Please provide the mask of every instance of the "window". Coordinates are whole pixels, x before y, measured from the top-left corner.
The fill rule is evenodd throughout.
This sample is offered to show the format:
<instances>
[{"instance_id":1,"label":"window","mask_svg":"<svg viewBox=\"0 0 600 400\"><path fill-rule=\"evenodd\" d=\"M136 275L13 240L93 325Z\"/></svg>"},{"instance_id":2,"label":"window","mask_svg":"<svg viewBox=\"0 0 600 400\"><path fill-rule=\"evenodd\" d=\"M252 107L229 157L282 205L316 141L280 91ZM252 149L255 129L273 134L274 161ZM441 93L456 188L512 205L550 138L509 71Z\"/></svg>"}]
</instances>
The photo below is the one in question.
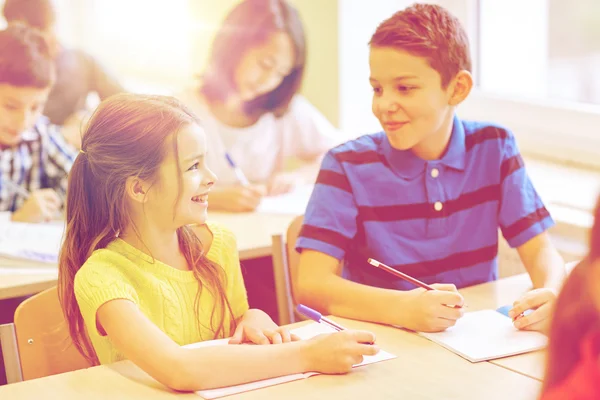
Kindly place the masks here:
<instances>
[{"instance_id":1,"label":"window","mask_svg":"<svg viewBox=\"0 0 600 400\"><path fill-rule=\"evenodd\" d=\"M575 2L564 2L560 0L464 0L465 6L474 11L470 13L473 28L470 32L477 69L475 75L477 86L467 101L458 110L464 118L493 121L503 124L515 132L522 152L527 155L587 166L600 167L600 75L600 2L593 0L579 0Z\"/></svg>"},{"instance_id":2,"label":"window","mask_svg":"<svg viewBox=\"0 0 600 400\"><path fill-rule=\"evenodd\" d=\"M580 0L572 2L561 0L502 0L480 0L479 28L480 52L479 56L480 68L479 82L482 90L507 95L551 100L555 101L585 103L598 105L600 111L600 2L596 0Z\"/></svg>"},{"instance_id":3,"label":"window","mask_svg":"<svg viewBox=\"0 0 600 400\"><path fill-rule=\"evenodd\" d=\"M171 0L167 2L162 0L87 0L83 2L76 0L62 0L63 4L68 2L72 12L70 22L77 35L74 45L85 49L95 56L122 78L129 89L157 93L168 91L191 81L191 43L192 35L188 0Z\"/></svg>"}]
</instances>

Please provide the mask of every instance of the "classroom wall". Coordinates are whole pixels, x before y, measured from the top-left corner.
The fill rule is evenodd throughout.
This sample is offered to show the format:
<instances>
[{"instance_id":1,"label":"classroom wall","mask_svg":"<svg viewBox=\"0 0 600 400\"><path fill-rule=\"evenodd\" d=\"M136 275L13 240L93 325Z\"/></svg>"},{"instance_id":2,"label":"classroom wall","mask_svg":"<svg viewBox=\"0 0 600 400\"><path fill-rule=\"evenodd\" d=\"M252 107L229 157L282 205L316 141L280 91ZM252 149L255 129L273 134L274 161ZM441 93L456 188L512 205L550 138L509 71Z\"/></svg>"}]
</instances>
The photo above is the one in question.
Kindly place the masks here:
<instances>
[{"instance_id":1,"label":"classroom wall","mask_svg":"<svg viewBox=\"0 0 600 400\"><path fill-rule=\"evenodd\" d=\"M298 10L303 21L307 37L307 65L302 93L337 127L339 120L338 43L338 0L289 0ZM227 13L239 0L190 0L191 20L193 34L192 47L192 70L200 73L205 65L212 40L217 29Z\"/></svg>"}]
</instances>

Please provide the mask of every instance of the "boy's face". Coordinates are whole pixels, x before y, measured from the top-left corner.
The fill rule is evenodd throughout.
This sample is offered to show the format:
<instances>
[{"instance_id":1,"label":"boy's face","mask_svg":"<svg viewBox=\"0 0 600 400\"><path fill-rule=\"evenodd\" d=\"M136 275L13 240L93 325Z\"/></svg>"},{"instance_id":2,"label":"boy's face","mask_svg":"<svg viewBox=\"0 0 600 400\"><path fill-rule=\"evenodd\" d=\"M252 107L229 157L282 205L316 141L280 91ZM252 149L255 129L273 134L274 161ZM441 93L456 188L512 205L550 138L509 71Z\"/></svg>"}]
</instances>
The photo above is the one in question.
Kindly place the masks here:
<instances>
[{"instance_id":1,"label":"boy's face","mask_svg":"<svg viewBox=\"0 0 600 400\"><path fill-rule=\"evenodd\" d=\"M22 133L32 127L40 116L46 103L50 88L20 87L4 83L0 83L0 144L10 146L18 144L21 139Z\"/></svg>"},{"instance_id":2,"label":"boy's face","mask_svg":"<svg viewBox=\"0 0 600 400\"><path fill-rule=\"evenodd\" d=\"M440 146L439 141L447 137L447 133L442 133L453 116L453 108L450 104L452 85L450 84L446 90L442 89L440 74L430 66L426 59L389 47L372 47L370 51L370 82L373 88L372 111L380 122L392 146L399 150L412 150L418 155L435 153L435 148ZM447 143L442 143L441 152Z\"/></svg>"}]
</instances>

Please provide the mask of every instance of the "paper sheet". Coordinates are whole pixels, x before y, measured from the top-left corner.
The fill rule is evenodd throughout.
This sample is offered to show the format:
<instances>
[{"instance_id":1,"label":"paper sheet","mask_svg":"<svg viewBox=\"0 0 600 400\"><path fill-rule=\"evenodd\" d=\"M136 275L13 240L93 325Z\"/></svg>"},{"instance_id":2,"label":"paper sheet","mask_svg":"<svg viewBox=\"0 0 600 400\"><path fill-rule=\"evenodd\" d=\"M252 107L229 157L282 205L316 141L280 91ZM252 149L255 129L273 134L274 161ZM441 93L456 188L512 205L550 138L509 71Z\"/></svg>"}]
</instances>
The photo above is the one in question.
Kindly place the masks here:
<instances>
[{"instance_id":1,"label":"paper sheet","mask_svg":"<svg viewBox=\"0 0 600 400\"><path fill-rule=\"evenodd\" d=\"M302 373L290 375L222 388L198 391L196 393L205 399L214 399L235 394L258 389L307 378L319 374L315 372ZM301 339L305 340L324 333L332 333L336 331L324 324L312 323L305 326L292 330L291 333L298 335ZM397 357L380 349L378 354L374 356L365 356L364 360L361 364L355 365L355 367L395 358ZM189 345L184 347L205 347L212 346L227 345L228 338L219 340L202 342L201 343Z\"/></svg>"},{"instance_id":2,"label":"paper sheet","mask_svg":"<svg viewBox=\"0 0 600 400\"><path fill-rule=\"evenodd\" d=\"M17 223L11 222L0 226L0 256L10 258L25 259L38 262L53 264L58 263L58 256L62 242L64 228L63 224L39 224Z\"/></svg>"},{"instance_id":3,"label":"paper sheet","mask_svg":"<svg viewBox=\"0 0 600 400\"><path fill-rule=\"evenodd\" d=\"M463 317L457 321L456 325L442 332L434 333L418 333L421 335L472 362L485 361L542 349L547 345L547 337L539 332L519 331L513 325L511 319L494 310L485 310L465 313Z\"/></svg>"},{"instance_id":4,"label":"paper sheet","mask_svg":"<svg viewBox=\"0 0 600 400\"><path fill-rule=\"evenodd\" d=\"M276 196L268 196L263 198L256 211L261 213L272 214L281 214L302 215L304 214L314 186L312 185L303 185L295 188L292 192Z\"/></svg>"}]
</instances>

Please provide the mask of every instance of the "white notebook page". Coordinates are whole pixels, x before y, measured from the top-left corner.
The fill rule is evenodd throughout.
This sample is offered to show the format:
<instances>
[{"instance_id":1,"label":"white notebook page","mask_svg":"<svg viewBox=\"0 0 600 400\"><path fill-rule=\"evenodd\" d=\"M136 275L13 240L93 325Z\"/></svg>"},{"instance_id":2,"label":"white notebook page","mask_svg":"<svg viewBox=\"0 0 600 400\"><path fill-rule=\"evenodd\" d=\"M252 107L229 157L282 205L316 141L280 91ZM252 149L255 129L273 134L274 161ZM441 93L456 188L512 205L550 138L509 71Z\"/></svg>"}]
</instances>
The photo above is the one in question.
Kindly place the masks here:
<instances>
[{"instance_id":1,"label":"white notebook page","mask_svg":"<svg viewBox=\"0 0 600 400\"><path fill-rule=\"evenodd\" d=\"M272 214L279 214L302 215L304 214L314 186L312 185L302 185L297 187L289 193L276 196L267 196L262 199L256 211L261 213Z\"/></svg>"},{"instance_id":2,"label":"white notebook page","mask_svg":"<svg viewBox=\"0 0 600 400\"><path fill-rule=\"evenodd\" d=\"M293 381L307 378L318 373L314 372L303 373L290 375L232 386L228 387L198 391L196 393L205 399L214 399L235 394ZM332 333L336 331L326 325L317 323L312 323L304 326L290 331L298 336L302 339L305 340L324 333ZM355 365L355 367L395 358L396 356L381 350L374 356L365 356L364 360L361 364ZM184 347L199 347L227 345L228 339L221 339L219 340L203 342L186 346Z\"/></svg>"},{"instance_id":3,"label":"white notebook page","mask_svg":"<svg viewBox=\"0 0 600 400\"><path fill-rule=\"evenodd\" d=\"M432 333L426 333L420 332L419 334L472 362L485 361L533 351L543 348L547 345L547 337L539 332L519 331L513 325L511 319L494 310L485 310L465 313L463 317L457 321L456 325L442 332Z\"/></svg>"},{"instance_id":4,"label":"white notebook page","mask_svg":"<svg viewBox=\"0 0 600 400\"><path fill-rule=\"evenodd\" d=\"M64 224L60 223L40 224L18 223L12 222L0 225L0 256L11 258L23 259L52 264L58 263L58 256L62 242L64 230Z\"/></svg>"}]
</instances>

